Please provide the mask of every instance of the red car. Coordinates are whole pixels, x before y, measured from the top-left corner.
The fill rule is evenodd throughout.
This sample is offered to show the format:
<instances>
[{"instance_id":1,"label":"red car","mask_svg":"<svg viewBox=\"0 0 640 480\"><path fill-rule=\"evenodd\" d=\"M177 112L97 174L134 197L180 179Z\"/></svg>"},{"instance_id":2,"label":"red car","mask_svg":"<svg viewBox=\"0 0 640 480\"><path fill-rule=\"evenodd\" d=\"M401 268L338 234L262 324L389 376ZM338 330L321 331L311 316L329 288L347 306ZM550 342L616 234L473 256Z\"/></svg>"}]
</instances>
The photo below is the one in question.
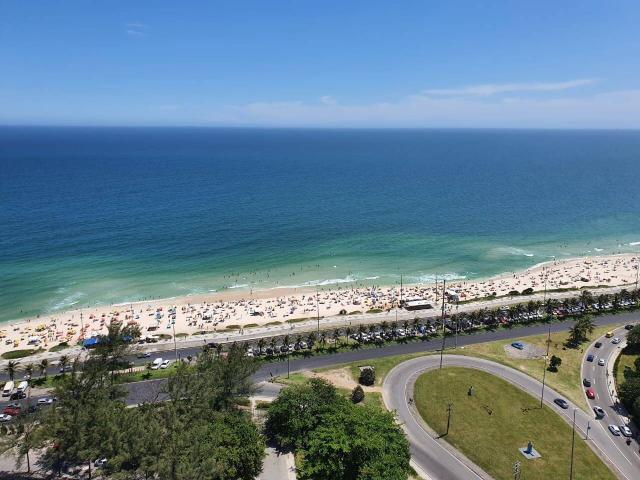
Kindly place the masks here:
<instances>
[{"instance_id":1,"label":"red car","mask_svg":"<svg viewBox=\"0 0 640 480\"><path fill-rule=\"evenodd\" d=\"M19 407L13 406L9 405L11 406L7 406L3 409L2 413L13 416L16 416L20 414L21 408Z\"/></svg>"},{"instance_id":2,"label":"red car","mask_svg":"<svg viewBox=\"0 0 640 480\"><path fill-rule=\"evenodd\" d=\"M592 388L588 388L587 390L586 388L586 394L589 399L595 399L595 393L593 389Z\"/></svg>"}]
</instances>

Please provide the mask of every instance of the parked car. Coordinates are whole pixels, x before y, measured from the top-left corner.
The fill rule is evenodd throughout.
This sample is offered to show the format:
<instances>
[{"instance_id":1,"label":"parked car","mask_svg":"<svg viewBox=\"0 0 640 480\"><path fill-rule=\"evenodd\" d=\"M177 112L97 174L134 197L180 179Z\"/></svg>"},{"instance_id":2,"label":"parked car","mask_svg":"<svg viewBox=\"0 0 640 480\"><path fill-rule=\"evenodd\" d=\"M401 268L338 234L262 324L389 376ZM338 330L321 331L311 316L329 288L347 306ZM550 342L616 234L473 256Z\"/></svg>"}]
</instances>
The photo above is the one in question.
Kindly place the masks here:
<instances>
[{"instance_id":1,"label":"parked car","mask_svg":"<svg viewBox=\"0 0 640 480\"><path fill-rule=\"evenodd\" d=\"M0 414L0 422L6 422L10 421L13 417L11 415L7 414Z\"/></svg>"},{"instance_id":2,"label":"parked car","mask_svg":"<svg viewBox=\"0 0 640 480\"><path fill-rule=\"evenodd\" d=\"M584 378L583 381L583 385L586 387L591 387L592 384L590 379Z\"/></svg>"},{"instance_id":3,"label":"parked car","mask_svg":"<svg viewBox=\"0 0 640 480\"><path fill-rule=\"evenodd\" d=\"M622 425L619 427L622 434L623 435L630 438L633 437L633 434L631 430L628 426L624 425Z\"/></svg>"},{"instance_id":4,"label":"parked car","mask_svg":"<svg viewBox=\"0 0 640 480\"><path fill-rule=\"evenodd\" d=\"M16 416L20 414L21 410L20 406L15 404L10 404L5 407L2 411L2 413L8 415L12 416Z\"/></svg>"},{"instance_id":5,"label":"parked car","mask_svg":"<svg viewBox=\"0 0 640 480\"><path fill-rule=\"evenodd\" d=\"M172 361L167 359L167 360L162 361L162 362L159 368L162 369L167 369L171 362Z\"/></svg>"},{"instance_id":6,"label":"parked car","mask_svg":"<svg viewBox=\"0 0 640 480\"><path fill-rule=\"evenodd\" d=\"M600 366L604 366L605 364L605 359L601 358L598 361L598 365Z\"/></svg>"},{"instance_id":7,"label":"parked car","mask_svg":"<svg viewBox=\"0 0 640 480\"><path fill-rule=\"evenodd\" d=\"M10 400L20 400L26 398L27 394L25 392L21 392L19 391L14 393L10 396Z\"/></svg>"},{"instance_id":8,"label":"parked car","mask_svg":"<svg viewBox=\"0 0 640 480\"><path fill-rule=\"evenodd\" d=\"M589 354L586 359L589 362L593 362L594 358L594 355L593 354Z\"/></svg>"},{"instance_id":9,"label":"parked car","mask_svg":"<svg viewBox=\"0 0 640 480\"><path fill-rule=\"evenodd\" d=\"M160 357L157 358L153 360L155 361L152 362L151 369L154 370L158 370L161 366L163 363L163 359Z\"/></svg>"},{"instance_id":10,"label":"parked car","mask_svg":"<svg viewBox=\"0 0 640 480\"><path fill-rule=\"evenodd\" d=\"M586 390L586 394L589 399L595 399L595 393L593 389L591 388L587 388Z\"/></svg>"},{"instance_id":11,"label":"parked car","mask_svg":"<svg viewBox=\"0 0 640 480\"><path fill-rule=\"evenodd\" d=\"M565 400L561 398L556 398L554 401L557 405L564 409L568 409L569 407L569 403Z\"/></svg>"},{"instance_id":12,"label":"parked car","mask_svg":"<svg viewBox=\"0 0 640 480\"><path fill-rule=\"evenodd\" d=\"M57 399L54 397L48 397L44 398L41 398L37 400L37 404L40 405L52 405Z\"/></svg>"},{"instance_id":13,"label":"parked car","mask_svg":"<svg viewBox=\"0 0 640 480\"><path fill-rule=\"evenodd\" d=\"M511 345L512 347L517 349L519 350L523 350L524 348L524 347L523 343L519 342L513 342Z\"/></svg>"},{"instance_id":14,"label":"parked car","mask_svg":"<svg viewBox=\"0 0 640 480\"><path fill-rule=\"evenodd\" d=\"M605 417L605 412L602 408L598 406L594 406L593 409L597 419L600 419Z\"/></svg>"},{"instance_id":15,"label":"parked car","mask_svg":"<svg viewBox=\"0 0 640 480\"><path fill-rule=\"evenodd\" d=\"M99 458L94 461L94 464L95 468L103 468L106 466L107 462L107 458Z\"/></svg>"},{"instance_id":16,"label":"parked car","mask_svg":"<svg viewBox=\"0 0 640 480\"><path fill-rule=\"evenodd\" d=\"M621 434L621 432L619 428L615 425L609 425L608 427L611 432L614 436L620 436Z\"/></svg>"}]
</instances>

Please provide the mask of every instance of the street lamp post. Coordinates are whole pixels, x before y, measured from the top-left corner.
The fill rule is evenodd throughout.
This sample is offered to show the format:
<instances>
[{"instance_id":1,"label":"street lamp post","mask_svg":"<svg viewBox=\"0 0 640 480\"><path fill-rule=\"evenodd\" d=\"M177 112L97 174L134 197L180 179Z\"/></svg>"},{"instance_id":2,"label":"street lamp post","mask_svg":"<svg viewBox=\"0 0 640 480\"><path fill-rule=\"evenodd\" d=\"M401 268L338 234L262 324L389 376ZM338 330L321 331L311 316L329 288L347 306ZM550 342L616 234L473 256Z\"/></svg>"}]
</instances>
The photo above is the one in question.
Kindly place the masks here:
<instances>
[{"instance_id":1,"label":"street lamp post","mask_svg":"<svg viewBox=\"0 0 640 480\"><path fill-rule=\"evenodd\" d=\"M547 366L547 357L545 357L544 362L543 378L542 383L542 387L540 403L540 408L544 407L543 406L543 403L545 387L545 383Z\"/></svg>"},{"instance_id":2,"label":"street lamp post","mask_svg":"<svg viewBox=\"0 0 640 480\"><path fill-rule=\"evenodd\" d=\"M449 402L447 408L447 415L448 413L447 423L446 434L444 435L448 435L450 426L451 415L452 411L453 403L451 402Z\"/></svg>"},{"instance_id":3,"label":"street lamp post","mask_svg":"<svg viewBox=\"0 0 640 480\"><path fill-rule=\"evenodd\" d=\"M172 324L173 332L174 346L175 360L177 363L178 359L177 344L175 329L175 320L172 320L171 322Z\"/></svg>"},{"instance_id":4,"label":"street lamp post","mask_svg":"<svg viewBox=\"0 0 640 480\"><path fill-rule=\"evenodd\" d=\"M442 319L441 317L442 325L442 333L443 337L441 350L440 361L440 370L443 365L443 354L445 346L446 335L445 326L445 300L444 289L446 286L446 278L443 282L442 308ZM436 285L436 291L437 289L437 283Z\"/></svg>"},{"instance_id":5,"label":"street lamp post","mask_svg":"<svg viewBox=\"0 0 640 480\"><path fill-rule=\"evenodd\" d=\"M576 410L574 407L573 413L572 434L571 456L570 467L570 475L569 480L573 480L573 469L574 459L575 437L575 424Z\"/></svg>"},{"instance_id":6,"label":"street lamp post","mask_svg":"<svg viewBox=\"0 0 640 480\"><path fill-rule=\"evenodd\" d=\"M320 330L320 320L319 301L319 295L318 288L316 285L316 297L317 317L317 331L319 334Z\"/></svg>"}]
</instances>

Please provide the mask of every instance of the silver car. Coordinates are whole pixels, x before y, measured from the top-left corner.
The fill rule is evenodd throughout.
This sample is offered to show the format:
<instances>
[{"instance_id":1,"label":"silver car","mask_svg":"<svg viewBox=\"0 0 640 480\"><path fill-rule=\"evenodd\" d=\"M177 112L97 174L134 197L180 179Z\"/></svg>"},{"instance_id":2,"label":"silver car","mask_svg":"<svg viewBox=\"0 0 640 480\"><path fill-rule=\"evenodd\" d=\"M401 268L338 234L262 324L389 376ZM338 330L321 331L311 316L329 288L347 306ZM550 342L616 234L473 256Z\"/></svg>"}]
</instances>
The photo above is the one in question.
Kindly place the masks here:
<instances>
[{"instance_id":1,"label":"silver car","mask_svg":"<svg viewBox=\"0 0 640 480\"><path fill-rule=\"evenodd\" d=\"M632 437L633 435L632 431L631 430L628 426L624 425L621 425L619 428L623 436L624 435L626 437Z\"/></svg>"},{"instance_id":2,"label":"silver car","mask_svg":"<svg viewBox=\"0 0 640 480\"><path fill-rule=\"evenodd\" d=\"M611 432L614 436L620 436L621 434L621 432L617 425L609 425L608 427Z\"/></svg>"}]
</instances>

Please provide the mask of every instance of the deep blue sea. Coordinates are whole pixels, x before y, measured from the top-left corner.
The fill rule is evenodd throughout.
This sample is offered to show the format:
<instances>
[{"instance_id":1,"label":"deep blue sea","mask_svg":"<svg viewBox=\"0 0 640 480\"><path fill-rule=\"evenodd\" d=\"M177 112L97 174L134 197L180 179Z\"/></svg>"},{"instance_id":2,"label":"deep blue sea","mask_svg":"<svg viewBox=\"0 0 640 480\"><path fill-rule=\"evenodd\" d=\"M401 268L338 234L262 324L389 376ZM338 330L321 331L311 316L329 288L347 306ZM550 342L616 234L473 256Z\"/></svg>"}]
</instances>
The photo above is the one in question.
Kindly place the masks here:
<instances>
[{"instance_id":1,"label":"deep blue sea","mask_svg":"<svg viewBox=\"0 0 640 480\"><path fill-rule=\"evenodd\" d=\"M640 242L640 132L618 131L384 130L308 130L145 128L43 128L3 127L0 136L0 321L84 306L221 291L231 288L260 289L299 285L346 286L356 283L395 284L403 273L407 282L429 281L438 276L477 278L520 269L551 259L590 254L638 251Z\"/></svg>"}]
</instances>

